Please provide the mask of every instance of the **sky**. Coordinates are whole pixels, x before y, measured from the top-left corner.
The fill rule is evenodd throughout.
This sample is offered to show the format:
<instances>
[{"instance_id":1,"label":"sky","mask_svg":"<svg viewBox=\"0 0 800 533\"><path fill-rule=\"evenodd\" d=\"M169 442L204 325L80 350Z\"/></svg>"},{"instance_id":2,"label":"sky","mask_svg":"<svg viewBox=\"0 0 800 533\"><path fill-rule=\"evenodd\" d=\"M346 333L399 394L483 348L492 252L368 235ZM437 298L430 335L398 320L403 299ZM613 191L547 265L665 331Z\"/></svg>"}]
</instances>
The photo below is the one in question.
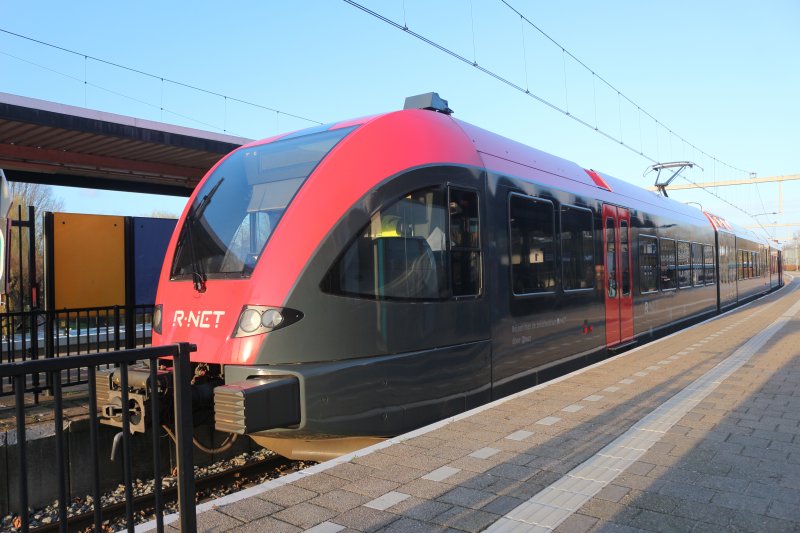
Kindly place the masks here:
<instances>
[{"instance_id":1,"label":"sky","mask_svg":"<svg viewBox=\"0 0 800 533\"><path fill-rule=\"evenodd\" d=\"M256 139L315 125L286 113L323 123L400 109L406 96L433 91L447 99L457 118L643 187L652 185L655 175L643 173L655 161L691 160L700 166L684 172L694 182L707 182L800 173L800 90L800 3L795 0L754 2L730 0L652 2L608 1L531 2L506 0L544 35L499 0L360 0L361 4L510 81L551 105L516 89L341 0L230 2L222 8L220 2L17 2L1 0L0 28L79 52L76 56L0 32L0 91L72 105ZM68 212L145 216L155 211L180 214L186 199L59 187L54 190ZM716 188L727 203L704 191L675 191L669 196L684 202L692 201L744 226L756 223L733 205L752 214L778 212L778 185ZM758 215L760 222L800 223L800 181L783 184L783 214ZM280 114L178 86L161 77L279 110ZM82 56L91 56L156 75L148 78ZM799 228L769 229L772 236L783 237Z\"/></svg>"}]
</instances>

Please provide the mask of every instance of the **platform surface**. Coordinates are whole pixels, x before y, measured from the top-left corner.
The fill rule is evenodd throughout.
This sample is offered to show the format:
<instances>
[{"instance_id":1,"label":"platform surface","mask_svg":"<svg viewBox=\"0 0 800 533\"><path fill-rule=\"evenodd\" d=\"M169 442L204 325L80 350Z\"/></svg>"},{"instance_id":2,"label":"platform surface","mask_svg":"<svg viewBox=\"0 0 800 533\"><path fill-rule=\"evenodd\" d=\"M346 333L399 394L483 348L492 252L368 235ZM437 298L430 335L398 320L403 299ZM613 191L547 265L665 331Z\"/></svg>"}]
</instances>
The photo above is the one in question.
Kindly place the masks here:
<instances>
[{"instance_id":1,"label":"platform surface","mask_svg":"<svg viewBox=\"0 0 800 533\"><path fill-rule=\"evenodd\" d=\"M198 507L198 531L250 531L331 533L341 531L522 531L800 531L800 293L796 279L782 290L725 315L540 386L398 438Z\"/></svg>"}]
</instances>

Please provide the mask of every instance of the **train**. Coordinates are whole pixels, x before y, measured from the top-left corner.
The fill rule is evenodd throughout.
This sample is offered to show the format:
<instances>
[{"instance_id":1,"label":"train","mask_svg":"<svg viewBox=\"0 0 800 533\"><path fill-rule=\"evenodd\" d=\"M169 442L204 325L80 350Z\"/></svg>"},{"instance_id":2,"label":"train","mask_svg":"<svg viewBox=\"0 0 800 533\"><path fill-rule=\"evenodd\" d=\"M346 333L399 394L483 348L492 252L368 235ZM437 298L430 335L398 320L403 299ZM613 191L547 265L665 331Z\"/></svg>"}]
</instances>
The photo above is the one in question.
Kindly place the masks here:
<instances>
[{"instance_id":1,"label":"train","mask_svg":"<svg viewBox=\"0 0 800 533\"><path fill-rule=\"evenodd\" d=\"M250 436L257 444L293 459L325 460L470 409L645 342L782 286L781 249L755 233L701 210L455 119L447 101L431 93L408 98L402 110L309 128L245 145L220 160L199 183L175 228L159 280L153 324L153 344L194 343L195 386L206 391L217 431Z\"/></svg>"}]
</instances>

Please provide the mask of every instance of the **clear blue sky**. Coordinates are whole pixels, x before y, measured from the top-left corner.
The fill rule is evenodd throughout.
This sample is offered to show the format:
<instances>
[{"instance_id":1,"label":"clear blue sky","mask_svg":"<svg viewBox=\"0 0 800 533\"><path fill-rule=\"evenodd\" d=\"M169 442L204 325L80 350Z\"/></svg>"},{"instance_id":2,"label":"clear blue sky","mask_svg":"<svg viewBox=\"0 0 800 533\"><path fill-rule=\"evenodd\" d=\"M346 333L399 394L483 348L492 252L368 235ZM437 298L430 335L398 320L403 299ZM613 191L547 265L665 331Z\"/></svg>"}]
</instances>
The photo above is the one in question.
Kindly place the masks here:
<instances>
[{"instance_id":1,"label":"clear blue sky","mask_svg":"<svg viewBox=\"0 0 800 533\"><path fill-rule=\"evenodd\" d=\"M645 187L653 182L641 174L651 162L519 92L339 0L221 4L217 2L3 2L0 27L127 66L324 122L401 108L405 96L434 90L448 100L457 117L552 153ZM541 2L507 1L594 71L683 138L724 163L763 176L799 173L800 121L800 1ZM660 161L690 159L705 167L687 174L696 182L746 177L690 149L621 99L548 41L497 0L363 0L365 5L513 81ZM0 34L0 91L187 126L258 138L309 124L176 87ZM157 209L179 213L185 200L57 188L67 211L118 214L145 215ZM753 213L777 211L777 185L719 190L721 196ZM753 222L705 192L675 192L671 196L683 201L700 201L704 207L745 225ZM800 221L800 184L783 185L785 215L760 217L762 221Z\"/></svg>"}]
</instances>

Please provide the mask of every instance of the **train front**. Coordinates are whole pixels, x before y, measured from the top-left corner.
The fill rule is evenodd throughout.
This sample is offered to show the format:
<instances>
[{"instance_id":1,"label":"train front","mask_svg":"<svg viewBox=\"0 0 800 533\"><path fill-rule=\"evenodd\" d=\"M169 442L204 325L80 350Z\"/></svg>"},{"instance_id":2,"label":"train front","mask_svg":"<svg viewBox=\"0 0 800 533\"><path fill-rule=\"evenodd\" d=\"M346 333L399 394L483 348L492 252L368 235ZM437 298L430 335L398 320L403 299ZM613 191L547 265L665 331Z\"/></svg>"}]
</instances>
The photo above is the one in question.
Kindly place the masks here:
<instances>
[{"instance_id":1,"label":"train front","mask_svg":"<svg viewBox=\"0 0 800 533\"><path fill-rule=\"evenodd\" d=\"M479 163L471 144L448 116L419 110L398 112L362 120L310 129L239 148L221 161L200 184L187 205L170 243L159 282L153 328L153 344L195 343L195 399L212 406L217 431L249 435L260 444L288 457L321 460L358 448L405 429L373 404L389 397L374 383L389 383L396 371L392 353L407 349L378 339L392 327L405 328L408 322L381 329L377 317L393 304L328 294L322 286L328 271L341 255L344 247L368 225L376 202L375 190L393 174L440 159Z\"/></svg>"}]
</instances>

